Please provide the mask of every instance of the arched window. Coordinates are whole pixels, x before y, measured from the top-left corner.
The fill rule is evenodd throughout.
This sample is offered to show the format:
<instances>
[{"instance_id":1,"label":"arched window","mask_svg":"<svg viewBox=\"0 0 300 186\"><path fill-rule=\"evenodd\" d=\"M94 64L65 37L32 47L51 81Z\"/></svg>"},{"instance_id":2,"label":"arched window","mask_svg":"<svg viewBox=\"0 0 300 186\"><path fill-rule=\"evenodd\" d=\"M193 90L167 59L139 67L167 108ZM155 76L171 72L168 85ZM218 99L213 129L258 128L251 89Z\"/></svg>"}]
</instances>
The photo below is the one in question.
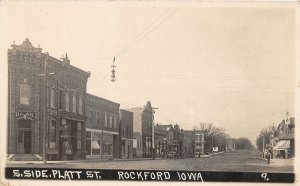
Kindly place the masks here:
<instances>
[{"instance_id":1,"label":"arched window","mask_svg":"<svg viewBox=\"0 0 300 186\"><path fill-rule=\"evenodd\" d=\"M20 104L29 105L30 99L30 88L29 84L25 83L21 83L23 84L20 84Z\"/></svg>"},{"instance_id":2,"label":"arched window","mask_svg":"<svg viewBox=\"0 0 300 186\"><path fill-rule=\"evenodd\" d=\"M90 125L94 124L93 123L93 111L91 109L90 114Z\"/></svg>"},{"instance_id":3,"label":"arched window","mask_svg":"<svg viewBox=\"0 0 300 186\"><path fill-rule=\"evenodd\" d=\"M105 127L109 126L108 125L108 118L106 113L105 115Z\"/></svg>"},{"instance_id":4,"label":"arched window","mask_svg":"<svg viewBox=\"0 0 300 186\"><path fill-rule=\"evenodd\" d=\"M99 127L100 125L100 114L101 113L97 112L96 121L96 123Z\"/></svg>"}]
</instances>

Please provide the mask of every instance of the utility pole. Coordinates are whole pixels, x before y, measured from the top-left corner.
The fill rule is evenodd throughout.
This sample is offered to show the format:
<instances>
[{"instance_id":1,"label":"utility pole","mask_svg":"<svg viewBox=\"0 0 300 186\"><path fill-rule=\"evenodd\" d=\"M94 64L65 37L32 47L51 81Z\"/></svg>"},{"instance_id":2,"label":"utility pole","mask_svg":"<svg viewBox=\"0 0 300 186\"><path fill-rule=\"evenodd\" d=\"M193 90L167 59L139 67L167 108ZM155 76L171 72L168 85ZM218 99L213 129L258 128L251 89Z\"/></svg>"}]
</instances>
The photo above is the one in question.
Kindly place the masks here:
<instances>
[{"instance_id":1,"label":"utility pole","mask_svg":"<svg viewBox=\"0 0 300 186\"><path fill-rule=\"evenodd\" d=\"M262 150L263 154L263 158L264 158L264 154L265 144L265 135L263 135L263 149Z\"/></svg>"},{"instance_id":2,"label":"utility pole","mask_svg":"<svg viewBox=\"0 0 300 186\"><path fill-rule=\"evenodd\" d=\"M46 138L47 140L46 136L47 130L46 131L47 123L47 61L48 55L47 53L45 57L44 68L44 88L44 109L43 126L43 164L47 164L47 149L46 144L47 146Z\"/></svg>"},{"instance_id":3,"label":"utility pole","mask_svg":"<svg viewBox=\"0 0 300 186\"><path fill-rule=\"evenodd\" d=\"M154 128L155 124L154 121L154 117L155 109L159 109L157 108L152 107L152 117L153 115L152 120L152 124L153 122L152 127L152 158L155 159L155 152L156 150L154 146L155 146L154 133Z\"/></svg>"}]
</instances>

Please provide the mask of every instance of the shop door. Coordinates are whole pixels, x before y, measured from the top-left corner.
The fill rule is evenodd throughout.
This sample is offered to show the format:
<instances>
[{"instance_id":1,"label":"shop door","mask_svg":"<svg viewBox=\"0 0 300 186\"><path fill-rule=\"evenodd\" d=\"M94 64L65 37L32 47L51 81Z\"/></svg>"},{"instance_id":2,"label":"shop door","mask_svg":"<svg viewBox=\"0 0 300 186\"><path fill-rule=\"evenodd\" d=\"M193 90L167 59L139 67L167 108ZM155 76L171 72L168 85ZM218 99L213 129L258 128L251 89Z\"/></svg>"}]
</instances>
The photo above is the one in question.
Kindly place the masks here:
<instances>
[{"instance_id":1,"label":"shop door","mask_svg":"<svg viewBox=\"0 0 300 186\"><path fill-rule=\"evenodd\" d=\"M26 154L30 154L31 152L31 131L24 131L24 153Z\"/></svg>"},{"instance_id":2,"label":"shop door","mask_svg":"<svg viewBox=\"0 0 300 186\"><path fill-rule=\"evenodd\" d=\"M29 131L19 130L18 133L18 153L25 154L30 154L31 152L31 131Z\"/></svg>"}]
</instances>

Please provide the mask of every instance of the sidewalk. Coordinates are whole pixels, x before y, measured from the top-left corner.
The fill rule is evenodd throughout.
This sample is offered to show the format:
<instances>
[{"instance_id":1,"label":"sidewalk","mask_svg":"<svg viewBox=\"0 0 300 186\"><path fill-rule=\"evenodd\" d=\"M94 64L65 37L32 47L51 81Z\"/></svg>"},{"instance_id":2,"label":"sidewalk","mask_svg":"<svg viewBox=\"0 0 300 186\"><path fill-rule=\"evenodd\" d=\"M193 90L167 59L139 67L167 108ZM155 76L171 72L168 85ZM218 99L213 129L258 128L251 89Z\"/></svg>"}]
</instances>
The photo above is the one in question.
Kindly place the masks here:
<instances>
[{"instance_id":1,"label":"sidewalk","mask_svg":"<svg viewBox=\"0 0 300 186\"><path fill-rule=\"evenodd\" d=\"M95 158L80 160L74 160L56 161L47 161L47 164L61 164L76 163L80 163L99 162L106 162L125 161L140 161L159 160L175 160L172 158L163 159L160 157L156 157L154 160L151 156L151 158L138 158L126 159L122 159L116 158L118 159L105 159ZM7 160L6 164L43 164L43 161L11 161ZM221 154L225 152L225 151L221 152L217 152L213 154L203 155L202 154L200 158L207 158ZM186 159L188 158L184 158L181 157L176 159Z\"/></svg>"},{"instance_id":2,"label":"sidewalk","mask_svg":"<svg viewBox=\"0 0 300 186\"><path fill-rule=\"evenodd\" d=\"M275 158L270 160L270 165L273 166L279 167L286 166L294 166L294 158L286 159L277 159Z\"/></svg>"},{"instance_id":3,"label":"sidewalk","mask_svg":"<svg viewBox=\"0 0 300 186\"><path fill-rule=\"evenodd\" d=\"M78 160L74 160L56 161L47 161L47 164L53 164L74 163L80 163L97 162L102 162L119 161L138 161L153 160L152 158L142 158L124 159L104 159L96 158L92 158L90 159ZM43 161L7 161L7 164L43 164ZM161 160L161 158L156 158L155 160Z\"/></svg>"}]
</instances>

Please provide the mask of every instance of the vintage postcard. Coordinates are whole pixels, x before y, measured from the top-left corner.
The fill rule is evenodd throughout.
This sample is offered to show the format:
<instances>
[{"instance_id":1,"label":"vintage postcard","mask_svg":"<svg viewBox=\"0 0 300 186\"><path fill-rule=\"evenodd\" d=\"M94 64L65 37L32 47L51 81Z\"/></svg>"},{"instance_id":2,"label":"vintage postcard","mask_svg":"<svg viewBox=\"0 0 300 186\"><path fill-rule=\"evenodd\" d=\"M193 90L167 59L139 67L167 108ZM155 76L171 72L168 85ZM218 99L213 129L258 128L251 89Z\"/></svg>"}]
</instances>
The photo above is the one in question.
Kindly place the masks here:
<instances>
[{"instance_id":1,"label":"vintage postcard","mask_svg":"<svg viewBox=\"0 0 300 186\"><path fill-rule=\"evenodd\" d=\"M138 184L142 181L147 184L177 184L214 183L229 184L240 183L299 184L296 131L299 114L299 9L296 2L282 3L257 3L177 1L0 1L1 62L1 185L91 184L121 184Z\"/></svg>"}]
</instances>

